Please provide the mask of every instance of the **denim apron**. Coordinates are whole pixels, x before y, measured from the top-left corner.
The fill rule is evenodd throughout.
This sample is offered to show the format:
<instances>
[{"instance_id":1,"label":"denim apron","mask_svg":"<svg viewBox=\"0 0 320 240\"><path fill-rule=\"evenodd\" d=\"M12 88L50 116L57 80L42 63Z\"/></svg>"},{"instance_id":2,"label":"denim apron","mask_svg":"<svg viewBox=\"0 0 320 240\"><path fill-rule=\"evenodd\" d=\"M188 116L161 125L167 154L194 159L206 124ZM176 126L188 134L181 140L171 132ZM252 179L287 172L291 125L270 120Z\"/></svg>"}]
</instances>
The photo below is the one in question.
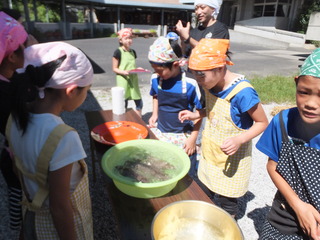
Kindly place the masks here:
<instances>
[{"instance_id":1,"label":"denim apron","mask_svg":"<svg viewBox=\"0 0 320 240\"><path fill-rule=\"evenodd\" d=\"M185 74L183 71L181 80L182 82L182 88L181 93L166 92L162 90L162 79L159 80L158 91L158 123L157 128L150 128L159 140L171 143L182 148L183 148L185 142L193 128L193 123L190 121L186 121L182 124L178 118L179 112L185 109L188 109L189 104L187 94L187 83L185 78ZM196 158L197 153L195 152L193 155L189 156L191 163L191 167L188 173L192 176L194 176L196 172L197 159Z\"/></svg>"},{"instance_id":2,"label":"denim apron","mask_svg":"<svg viewBox=\"0 0 320 240\"><path fill-rule=\"evenodd\" d=\"M182 88L181 93L176 93L164 91L162 89L162 79L160 79L158 87L158 96L157 94L158 102L158 128L161 132L166 133L166 132L171 133L183 133L191 130L191 122L189 121L183 123L182 124L178 118L178 115L181 110L188 109L187 84L185 78L185 73L182 73Z\"/></svg>"}]
</instances>

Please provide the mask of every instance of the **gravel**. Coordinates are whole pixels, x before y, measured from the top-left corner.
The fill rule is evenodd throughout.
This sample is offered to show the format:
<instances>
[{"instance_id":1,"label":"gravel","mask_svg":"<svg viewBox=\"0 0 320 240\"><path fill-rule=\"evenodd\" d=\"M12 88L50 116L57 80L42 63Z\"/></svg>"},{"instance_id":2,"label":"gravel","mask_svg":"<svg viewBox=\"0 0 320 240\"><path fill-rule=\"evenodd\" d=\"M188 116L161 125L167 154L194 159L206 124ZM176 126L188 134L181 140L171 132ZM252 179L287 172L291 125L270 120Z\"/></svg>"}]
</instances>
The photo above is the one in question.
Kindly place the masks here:
<instances>
[{"instance_id":1,"label":"gravel","mask_svg":"<svg viewBox=\"0 0 320 240\"><path fill-rule=\"evenodd\" d=\"M77 129L88 157L86 161L88 165L89 171L90 189L92 200L95 239L100 240L118 239L116 235L116 224L113 217L108 197L104 189L104 185L101 177L103 173L100 172L98 164L96 164L97 176L97 181L93 183L92 174L91 156L89 144L89 132L85 119L84 112L112 108L111 99L111 93L110 88L100 89L92 89L83 105L75 111L71 113L63 113L62 116L66 123ZM240 199L240 212L238 216L238 223L246 239L251 240L258 239L260 230L266 215L270 208L274 194L276 190L266 171L266 167L267 157L253 147L253 162L252 171L248 193ZM0 240L17 239L18 231L11 231L8 222L9 222L6 184L5 184L2 176L0 173ZM148 93L149 91L149 86L141 86L141 90L144 102L143 115L143 119L147 121L152 111L152 100ZM277 104L268 104L263 106L268 116L269 120L271 119L270 113ZM129 107L134 107L133 101L129 101ZM259 136L253 140L254 147Z\"/></svg>"}]
</instances>

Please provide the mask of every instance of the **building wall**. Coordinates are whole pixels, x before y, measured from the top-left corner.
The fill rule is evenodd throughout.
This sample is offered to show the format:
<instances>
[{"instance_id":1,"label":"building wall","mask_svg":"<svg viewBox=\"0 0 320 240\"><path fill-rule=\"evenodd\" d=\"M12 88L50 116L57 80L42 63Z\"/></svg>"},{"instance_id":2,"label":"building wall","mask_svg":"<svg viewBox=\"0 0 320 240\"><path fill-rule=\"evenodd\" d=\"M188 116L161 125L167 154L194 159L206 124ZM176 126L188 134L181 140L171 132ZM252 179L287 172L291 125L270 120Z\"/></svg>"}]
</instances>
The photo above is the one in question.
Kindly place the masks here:
<instances>
[{"instance_id":1,"label":"building wall","mask_svg":"<svg viewBox=\"0 0 320 240\"><path fill-rule=\"evenodd\" d=\"M164 4L162 3L171 4L181 4L179 0L133 0L136 2L142 2L155 3L159 3Z\"/></svg>"},{"instance_id":2,"label":"building wall","mask_svg":"<svg viewBox=\"0 0 320 240\"><path fill-rule=\"evenodd\" d=\"M263 16L254 18L254 0L224 0L223 3L220 14L219 19L230 27L233 27L236 22L247 20L251 20L249 24L257 24L257 26L263 26L268 25L272 22L274 23L273 27L286 30L293 30L296 19L300 12L300 10L303 4L304 0L292 0L289 13L284 16Z\"/></svg>"}]
</instances>

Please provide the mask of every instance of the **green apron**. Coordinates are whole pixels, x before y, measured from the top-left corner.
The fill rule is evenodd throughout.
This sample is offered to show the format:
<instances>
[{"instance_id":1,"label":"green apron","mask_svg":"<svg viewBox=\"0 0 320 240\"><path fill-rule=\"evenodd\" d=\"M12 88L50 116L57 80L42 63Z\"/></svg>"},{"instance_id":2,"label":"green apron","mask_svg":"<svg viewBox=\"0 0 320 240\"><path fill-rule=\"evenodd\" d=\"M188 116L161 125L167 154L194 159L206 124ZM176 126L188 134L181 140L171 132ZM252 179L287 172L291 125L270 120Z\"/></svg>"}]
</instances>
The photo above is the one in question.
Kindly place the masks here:
<instances>
[{"instance_id":1,"label":"green apron","mask_svg":"<svg viewBox=\"0 0 320 240\"><path fill-rule=\"evenodd\" d=\"M137 74L130 74L127 76L125 76L117 74L116 78L117 84L117 86L122 87L124 88L125 92L125 99L128 100L137 100L141 99L141 95L138 83L138 78ZM129 51L125 51L122 47L118 47L121 53L121 58L119 66L120 71L121 70L131 70L136 68L135 56L133 51L131 50Z\"/></svg>"}]
</instances>

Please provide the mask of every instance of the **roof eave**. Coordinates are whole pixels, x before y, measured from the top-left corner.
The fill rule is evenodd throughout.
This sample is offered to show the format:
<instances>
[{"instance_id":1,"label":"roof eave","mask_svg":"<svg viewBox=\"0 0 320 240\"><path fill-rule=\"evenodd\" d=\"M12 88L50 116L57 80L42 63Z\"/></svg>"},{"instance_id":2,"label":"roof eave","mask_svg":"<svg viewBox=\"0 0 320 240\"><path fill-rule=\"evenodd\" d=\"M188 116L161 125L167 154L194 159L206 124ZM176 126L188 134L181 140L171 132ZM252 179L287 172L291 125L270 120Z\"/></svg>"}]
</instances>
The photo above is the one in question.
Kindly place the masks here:
<instances>
[{"instance_id":1,"label":"roof eave","mask_svg":"<svg viewBox=\"0 0 320 240\"><path fill-rule=\"evenodd\" d=\"M128 6L141 7L161 8L170 9L190 10L194 10L194 9L193 5L175 4L155 3L147 2L129 1L109 0L87 0L85 1L90 2L108 5Z\"/></svg>"}]
</instances>

